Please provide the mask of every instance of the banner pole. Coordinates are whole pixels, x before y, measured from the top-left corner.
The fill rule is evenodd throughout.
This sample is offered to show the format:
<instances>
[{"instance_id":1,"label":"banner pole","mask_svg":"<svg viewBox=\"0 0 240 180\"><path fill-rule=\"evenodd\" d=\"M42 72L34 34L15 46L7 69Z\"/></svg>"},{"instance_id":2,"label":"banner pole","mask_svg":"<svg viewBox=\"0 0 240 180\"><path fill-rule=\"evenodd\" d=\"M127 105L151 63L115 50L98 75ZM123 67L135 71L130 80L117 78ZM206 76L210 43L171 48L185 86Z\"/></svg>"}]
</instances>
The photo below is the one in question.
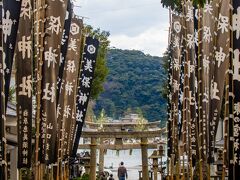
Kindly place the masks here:
<instances>
[{"instance_id":1,"label":"banner pole","mask_svg":"<svg viewBox=\"0 0 240 180\"><path fill-rule=\"evenodd\" d=\"M201 22L201 13L199 7L198 8L199 12L198 13L198 35L199 39L198 46L198 67L200 67L201 63L201 47L200 49L201 45L201 40L200 42L201 37L202 37L200 32ZM199 176L200 180L203 180L203 176L202 176L203 171L202 164L203 159L202 158L202 143L201 138L203 137L199 138L198 140L199 154ZM200 131L198 135L201 134L202 137L202 128L201 130L202 127L199 124L199 131ZM202 77L201 76L199 69L198 72L198 78ZM201 101L199 97L198 99L198 103L199 105L201 104L200 101ZM201 117L200 114L200 110L199 113L199 117ZM199 92L198 90L198 94L199 96ZM201 122L201 119L200 120Z\"/></svg>"},{"instance_id":2,"label":"banner pole","mask_svg":"<svg viewBox=\"0 0 240 180\"><path fill-rule=\"evenodd\" d=\"M174 158L172 153L171 158L171 170L170 168L171 172L170 170L171 177L171 180L174 180Z\"/></svg>"},{"instance_id":3,"label":"banner pole","mask_svg":"<svg viewBox=\"0 0 240 180\"><path fill-rule=\"evenodd\" d=\"M0 66L1 64L0 70L3 73L0 73L0 102L1 100L0 109L0 139L0 155L1 159L0 164L1 162L0 171L1 171L0 178L1 179L7 180L7 166L6 149L6 129L5 125L6 123L6 119L5 114L6 116L5 109L6 111L5 87L4 89L5 84L4 67L3 69L4 60L3 55L4 51L3 40L3 34L2 21L1 19L0 38L0 57ZM2 12L3 10L3 0L0 0L0 6ZM1 14L1 18L3 19L3 14Z\"/></svg>"},{"instance_id":4,"label":"banner pole","mask_svg":"<svg viewBox=\"0 0 240 180\"><path fill-rule=\"evenodd\" d=\"M40 127L40 118L41 96L41 92L42 86L41 88L42 70L43 58L43 54L42 49L43 51L43 47L44 35L43 37L44 30L45 2L45 0L36 0L36 17L35 15L36 21L36 38L37 46L36 50L37 50L36 54L37 62L37 108L35 125L36 127L36 131L35 150L35 165L36 169L35 180L38 180L38 178L42 179L42 172L41 174L42 168L42 166L39 166L39 162L38 158L39 154L39 147Z\"/></svg>"}]
</instances>

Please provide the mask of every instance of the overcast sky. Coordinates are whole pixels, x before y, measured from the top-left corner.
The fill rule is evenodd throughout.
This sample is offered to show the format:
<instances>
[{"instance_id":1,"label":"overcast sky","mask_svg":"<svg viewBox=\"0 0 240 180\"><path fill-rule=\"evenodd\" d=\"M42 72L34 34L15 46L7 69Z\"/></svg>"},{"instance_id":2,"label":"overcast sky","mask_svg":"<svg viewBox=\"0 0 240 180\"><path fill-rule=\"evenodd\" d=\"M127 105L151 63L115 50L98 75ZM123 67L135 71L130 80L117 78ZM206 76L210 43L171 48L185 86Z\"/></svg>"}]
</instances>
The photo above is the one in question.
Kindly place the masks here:
<instances>
[{"instance_id":1,"label":"overcast sky","mask_svg":"<svg viewBox=\"0 0 240 180\"><path fill-rule=\"evenodd\" d=\"M160 0L75 0L75 6L74 10L77 15L88 17L83 21L87 24L91 25L95 28L99 28L110 32L111 47L121 48L122 49L134 49L143 51L144 53L159 56L161 56L167 47L168 36L169 18L168 10L161 7Z\"/></svg>"}]
</instances>

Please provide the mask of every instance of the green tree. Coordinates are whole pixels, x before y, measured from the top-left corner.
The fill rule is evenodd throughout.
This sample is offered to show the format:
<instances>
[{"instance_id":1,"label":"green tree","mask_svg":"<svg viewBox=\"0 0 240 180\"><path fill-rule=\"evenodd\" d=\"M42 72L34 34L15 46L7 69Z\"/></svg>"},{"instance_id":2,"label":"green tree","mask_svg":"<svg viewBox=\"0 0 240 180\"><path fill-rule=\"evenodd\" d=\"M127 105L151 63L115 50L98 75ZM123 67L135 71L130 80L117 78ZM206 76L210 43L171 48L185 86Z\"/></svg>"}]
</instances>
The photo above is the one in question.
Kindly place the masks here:
<instances>
[{"instance_id":1,"label":"green tree","mask_svg":"<svg viewBox=\"0 0 240 180\"><path fill-rule=\"evenodd\" d=\"M137 108L137 110L139 118L137 121L137 124L135 128L136 131L144 131L146 129L146 125L148 121L145 119L142 113L142 110L139 108Z\"/></svg>"},{"instance_id":2,"label":"green tree","mask_svg":"<svg viewBox=\"0 0 240 180\"><path fill-rule=\"evenodd\" d=\"M125 110L124 115L127 115L133 113L133 111L131 107L128 107L126 111Z\"/></svg>"},{"instance_id":3,"label":"green tree","mask_svg":"<svg viewBox=\"0 0 240 180\"><path fill-rule=\"evenodd\" d=\"M145 118L143 116L143 112L141 108L140 107L136 107L135 111L139 116L141 118Z\"/></svg>"},{"instance_id":4,"label":"green tree","mask_svg":"<svg viewBox=\"0 0 240 180\"><path fill-rule=\"evenodd\" d=\"M107 117L105 113L105 111L106 110L102 109L100 114L98 118L97 117L97 122L99 125L98 129L101 130L103 130L103 124L107 122Z\"/></svg>"},{"instance_id":5,"label":"green tree","mask_svg":"<svg viewBox=\"0 0 240 180\"><path fill-rule=\"evenodd\" d=\"M168 73L169 67L170 55L168 51L166 51L163 55L162 59L163 63L163 68L166 74ZM160 93L162 94L162 98L163 96L167 101L168 91L168 78L165 78L163 84L160 88Z\"/></svg>"},{"instance_id":6,"label":"green tree","mask_svg":"<svg viewBox=\"0 0 240 180\"><path fill-rule=\"evenodd\" d=\"M107 76L107 80L104 84L105 91L99 97L96 102L96 106L94 107L94 111L96 114L100 114L101 109L105 109L107 115L116 118L122 117L127 113L132 112L132 113L136 112L137 107L141 108L142 111L145 118L150 121L159 120L165 120L167 116L166 115L166 107L167 100L163 96L161 90L163 86L165 81L167 81L167 72L163 69L164 62L161 57L146 55L140 51L132 50L110 49L108 52L107 60L107 64L109 69L109 75Z\"/></svg>"},{"instance_id":7,"label":"green tree","mask_svg":"<svg viewBox=\"0 0 240 180\"><path fill-rule=\"evenodd\" d=\"M96 119L93 109L94 105L95 105L95 101L91 100L90 100L88 104L87 110L86 117L85 121L92 122L94 122Z\"/></svg>"},{"instance_id":8,"label":"green tree","mask_svg":"<svg viewBox=\"0 0 240 180\"><path fill-rule=\"evenodd\" d=\"M164 7L169 8L174 11L181 11L182 7L181 6L181 0L161 0L161 2L163 6Z\"/></svg>"},{"instance_id":9,"label":"green tree","mask_svg":"<svg viewBox=\"0 0 240 180\"><path fill-rule=\"evenodd\" d=\"M102 109L100 114L98 118L97 119L97 123L102 124L107 122L107 117L104 109Z\"/></svg>"},{"instance_id":10,"label":"green tree","mask_svg":"<svg viewBox=\"0 0 240 180\"><path fill-rule=\"evenodd\" d=\"M210 1L208 0L193 0L194 4L199 5L202 7L203 7L206 2L206 1Z\"/></svg>"},{"instance_id":11,"label":"green tree","mask_svg":"<svg viewBox=\"0 0 240 180\"><path fill-rule=\"evenodd\" d=\"M11 86L9 90L9 100L10 102L15 104L16 102L16 90L14 86Z\"/></svg>"},{"instance_id":12,"label":"green tree","mask_svg":"<svg viewBox=\"0 0 240 180\"><path fill-rule=\"evenodd\" d=\"M174 11L178 11L178 12L182 11L182 3L184 3L184 1L182 0L161 0L161 2L163 6L164 7L169 8ZM195 5L199 5L199 6L203 7L206 2L206 0L192 0Z\"/></svg>"}]
</instances>

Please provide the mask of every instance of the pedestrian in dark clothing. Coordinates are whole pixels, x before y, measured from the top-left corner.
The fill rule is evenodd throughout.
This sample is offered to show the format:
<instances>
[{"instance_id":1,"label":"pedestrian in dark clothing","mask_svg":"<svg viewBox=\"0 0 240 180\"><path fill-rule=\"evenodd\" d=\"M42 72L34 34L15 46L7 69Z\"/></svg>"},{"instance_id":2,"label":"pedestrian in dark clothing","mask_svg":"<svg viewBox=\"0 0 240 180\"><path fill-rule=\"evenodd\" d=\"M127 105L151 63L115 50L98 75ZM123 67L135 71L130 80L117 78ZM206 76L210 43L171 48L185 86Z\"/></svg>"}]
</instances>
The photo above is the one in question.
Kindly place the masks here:
<instances>
[{"instance_id":1,"label":"pedestrian in dark clothing","mask_svg":"<svg viewBox=\"0 0 240 180\"><path fill-rule=\"evenodd\" d=\"M101 172L100 175L100 180L107 180L107 178L104 172Z\"/></svg>"},{"instance_id":2,"label":"pedestrian in dark clothing","mask_svg":"<svg viewBox=\"0 0 240 180\"><path fill-rule=\"evenodd\" d=\"M121 162L119 167L118 170L118 176L119 180L126 180L128 177L127 170L124 166L124 164L125 163Z\"/></svg>"},{"instance_id":3,"label":"pedestrian in dark clothing","mask_svg":"<svg viewBox=\"0 0 240 180\"><path fill-rule=\"evenodd\" d=\"M114 180L113 175L114 174L110 174L109 180Z\"/></svg>"}]
</instances>

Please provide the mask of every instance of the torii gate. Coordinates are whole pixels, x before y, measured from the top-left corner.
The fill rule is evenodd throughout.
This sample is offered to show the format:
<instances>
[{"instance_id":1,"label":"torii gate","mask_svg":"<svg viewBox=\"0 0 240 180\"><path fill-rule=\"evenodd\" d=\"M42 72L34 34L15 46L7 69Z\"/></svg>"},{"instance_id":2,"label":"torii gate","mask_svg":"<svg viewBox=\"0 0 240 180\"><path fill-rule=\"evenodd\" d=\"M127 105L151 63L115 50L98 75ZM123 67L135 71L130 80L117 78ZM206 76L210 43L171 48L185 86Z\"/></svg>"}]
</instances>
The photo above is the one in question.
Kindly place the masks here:
<instances>
[{"instance_id":1,"label":"torii gate","mask_svg":"<svg viewBox=\"0 0 240 180\"><path fill-rule=\"evenodd\" d=\"M79 149L90 149L90 156L91 154L90 163L90 179L92 180L96 180L96 166L97 162L96 157L96 152L98 148L100 151L100 164L99 169L103 171L104 157L104 149L124 150L125 149L141 149L142 159L142 169L143 179L149 179L148 170L148 154L147 150L151 148L157 148L157 144L152 144L154 143L149 144L148 142L148 138L151 138L160 137L166 132L166 128L165 128L153 131L134 131L130 132L122 131L83 131L82 134L82 138L91 138L91 142L92 143L88 144L79 145ZM97 139L100 139L100 143L102 139L106 139L110 138L108 139L116 138L114 139L131 138L140 138L141 142L137 144L119 144L121 145L113 144L97 144ZM161 144L165 144L164 142Z\"/></svg>"}]
</instances>

